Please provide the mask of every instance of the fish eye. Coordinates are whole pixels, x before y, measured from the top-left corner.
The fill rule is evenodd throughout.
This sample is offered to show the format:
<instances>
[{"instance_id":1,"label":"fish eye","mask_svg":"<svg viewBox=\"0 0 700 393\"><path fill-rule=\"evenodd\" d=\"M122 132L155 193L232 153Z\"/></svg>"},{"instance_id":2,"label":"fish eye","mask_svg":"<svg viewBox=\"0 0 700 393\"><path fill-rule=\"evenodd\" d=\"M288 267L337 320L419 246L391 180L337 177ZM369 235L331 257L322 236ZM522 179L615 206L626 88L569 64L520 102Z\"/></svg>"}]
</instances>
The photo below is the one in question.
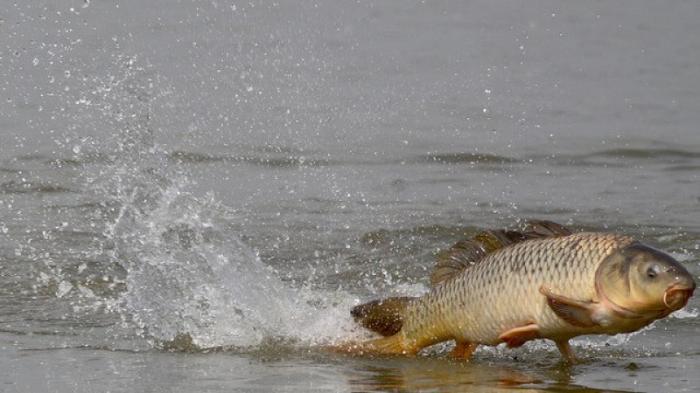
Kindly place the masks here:
<instances>
[{"instance_id":1,"label":"fish eye","mask_svg":"<svg viewBox=\"0 0 700 393\"><path fill-rule=\"evenodd\" d=\"M654 279L658 274L660 269L658 265L653 265L649 267L646 272L647 277Z\"/></svg>"}]
</instances>

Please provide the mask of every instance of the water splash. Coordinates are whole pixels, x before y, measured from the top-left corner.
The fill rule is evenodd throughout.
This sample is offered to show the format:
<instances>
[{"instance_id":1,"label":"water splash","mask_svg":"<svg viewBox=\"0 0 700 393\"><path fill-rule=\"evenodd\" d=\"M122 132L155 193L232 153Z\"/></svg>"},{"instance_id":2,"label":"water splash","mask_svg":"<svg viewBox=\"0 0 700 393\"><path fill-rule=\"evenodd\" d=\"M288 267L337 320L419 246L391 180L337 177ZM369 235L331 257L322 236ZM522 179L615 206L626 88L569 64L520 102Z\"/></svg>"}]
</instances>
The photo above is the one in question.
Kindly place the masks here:
<instances>
[{"instance_id":1,"label":"water splash","mask_svg":"<svg viewBox=\"0 0 700 393\"><path fill-rule=\"evenodd\" d=\"M332 340L345 334L341 314L346 315L352 298L344 295L341 301L331 293L322 294L306 289L291 288L279 279L277 272L262 262L256 253L242 242L230 223L237 221L236 214L215 200L212 195L200 197L186 190L190 182L185 172L168 162L168 154L153 144L140 144L148 153L142 150L125 154L129 159L103 169L93 188L111 196L118 207L114 219L105 232L112 258L126 269L126 291L123 295L123 309L140 329L156 343L169 342L186 335L197 348L255 346L269 338L313 344Z\"/></svg>"},{"instance_id":2,"label":"water splash","mask_svg":"<svg viewBox=\"0 0 700 393\"><path fill-rule=\"evenodd\" d=\"M150 210L139 205L135 197L122 207L112 235L116 242L116 256L126 265L128 290L124 297L129 311L137 322L154 338L167 341L180 334L189 334L199 347L255 345L268 335L288 335L291 331L289 324L293 322L297 312L306 315L305 305L295 302L296 296L275 277L275 273L262 264L256 255L234 236L225 234L213 216L217 210L211 201L200 201L171 184L160 194Z\"/></svg>"},{"instance_id":3,"label":"water splash","mask_svg":"<svg viewBox=\"0 0 700 393\"><path fill-rule=\"evenodd\" d=\"M697 308L687 309L689 308L684 308L670 314L671 319L672 318L681 319L688 319L697 318L700 314L699 310Z\"/></svg>"},{"instance_id":4,"label":"water splash","mask_svg":"<svg viewBox=\"0 0 700 393\"><path fill-rule=\"evenodd\" d=\"M100 142L84 137L71 148L78 163L82 156L107 156L106 160L92 161L83 170L87 190L97 198L105 209L103 251L125 271L125 289L110 307L154 345L165 346L182 339L198 348L227 347L254 347L269 339L313 345L333 341L351 334L352 325L348 311L354 302L353 297L341 292L321 292L286 285L275 271L261 261L257 253L241 241L234 224L239 220L235 212L220 203L211 195L199 195L191 190L190 174L167 151L158 145L151 125L153 101L162 96L151 91L154 77L130 60L121 75L98 79L102 81L86 108L109 119L95 122L116 127L112 137ZM57 295L65 296L76 289L69 284L57 287Z\"/></svg>"}]
</instances>

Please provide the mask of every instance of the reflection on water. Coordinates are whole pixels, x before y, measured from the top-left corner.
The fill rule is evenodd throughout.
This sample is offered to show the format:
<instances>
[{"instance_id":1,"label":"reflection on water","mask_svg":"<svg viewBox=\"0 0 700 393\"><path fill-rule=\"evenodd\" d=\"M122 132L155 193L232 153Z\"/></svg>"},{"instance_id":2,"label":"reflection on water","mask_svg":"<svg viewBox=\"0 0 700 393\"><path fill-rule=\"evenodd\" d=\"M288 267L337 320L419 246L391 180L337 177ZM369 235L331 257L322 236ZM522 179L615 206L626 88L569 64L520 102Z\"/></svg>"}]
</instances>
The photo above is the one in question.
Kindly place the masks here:
<instances>
[{"instance_id":1,"label":"reflection on water","mask_svg":"<svg viewBox=\"0 0 700 393\"><path fill-rule=\"evenodd\" d=\"M450 359L426 357L410 358L362 358L296 349L286 346L275 354L274 349L246 353L225 350L211 352L119 351L94 347L17 349L11 344L18 336L0 333L0 345L8 349L0 361L0 368L10 375L9 379L3 376L3 392L52 391L88 392L101 391L105 385L113 392L147 391L156 393L197 391L218 392L488 392L574 392L578 393L669 392L695 391L698 381L696 374L697 357L672 357L621 359L617 357L590 361L572 368L542 352L530 353L527 361L493 357L491 353L481 353L471 362L454 361ZM47 337L32 336L24 338L38 347L46 343ZM61 359L56 362L47 362L46 359ZM76 366L81 372L75 373Z\"/></svg>"},{"instance_id":2,"label":"reflection on water","mask_svg":"<svg viewBox=\"0 0 700 393\"><path fill-rule=\"evenodd\" d=\"M511 363L488 362L484 363L479 361L463 362L444 359L420 358L416 359L388 359L360 361L348 374L348 383L352 391L389 391L406 392L425 391L438 392L457 391L480 392L509 392L513 391L526 392L623 392L623 390L603 390L572 384L574 368L568 366L561 362L548 366L536 364L521 365L517 368Z\"/></svg>"},{"instance_id":3,"label":"reflection on water","mask_svg":"<svg viewBox=\"0 0 700 393\"><path fill-rule=\"evenodd\" d=\"M364 368L356 370L356 375L349 376L348 381L353 390L366 391L410 391L456 389L460 387L468 387L469 391L480 392L495 392L508 391L515 387L521 388L525 385L542 383L541 377L535 373L524 373L517 370L480 364L476 362L466 363L461 363L431 359L415 359L417 360L397 361L386 364L378 362L374 364L367 364Z\"/></svg>"}]
</instances>

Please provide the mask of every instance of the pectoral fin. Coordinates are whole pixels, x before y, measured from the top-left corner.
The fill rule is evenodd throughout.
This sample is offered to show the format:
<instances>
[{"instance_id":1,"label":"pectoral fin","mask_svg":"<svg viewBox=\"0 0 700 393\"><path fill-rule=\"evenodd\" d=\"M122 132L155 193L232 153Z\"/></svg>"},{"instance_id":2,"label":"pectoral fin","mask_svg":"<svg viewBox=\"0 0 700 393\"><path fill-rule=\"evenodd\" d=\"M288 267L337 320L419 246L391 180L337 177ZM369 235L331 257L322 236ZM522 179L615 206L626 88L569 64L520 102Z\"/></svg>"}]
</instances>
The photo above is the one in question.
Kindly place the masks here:
<instances>
[{"instance_id":1,"label":"pectoral fin","mask_svg":"<svg viewBox=\"0 0 700 393\"><path fill-rule=\"evenodd\" d=\"M599 324L593 320L594 303L585 301L581 301L554 294L547 287L544 286L540 287L540 293L546 296L549 307L554 311L556 315L572 325L579 327L592 327Z\"/></svg>"},{"instance_id":2,"label":"pectoral fin","mask_svg":"<svg viewBox=\"0 0 700 393\"><path fill-rule=\"evenodd\" d=\"M511 329L503 333L499 337L499 339L506 343L509 348L514 348L522 346L526 342L540 337L539 329L538 325L534 323L529 324Z\"/></svg>"},{"instance_id":3,"label":"pectoral fin","mask_svg":"<svg viewBox=\"0 0 700 393\"><path fill-rule=\"evenodd\" d=\"M572 364L576 363L576 358L572 350L568 340L556 340L555 343L563 358L567 363Z\"/></svg>"}]
</instances>

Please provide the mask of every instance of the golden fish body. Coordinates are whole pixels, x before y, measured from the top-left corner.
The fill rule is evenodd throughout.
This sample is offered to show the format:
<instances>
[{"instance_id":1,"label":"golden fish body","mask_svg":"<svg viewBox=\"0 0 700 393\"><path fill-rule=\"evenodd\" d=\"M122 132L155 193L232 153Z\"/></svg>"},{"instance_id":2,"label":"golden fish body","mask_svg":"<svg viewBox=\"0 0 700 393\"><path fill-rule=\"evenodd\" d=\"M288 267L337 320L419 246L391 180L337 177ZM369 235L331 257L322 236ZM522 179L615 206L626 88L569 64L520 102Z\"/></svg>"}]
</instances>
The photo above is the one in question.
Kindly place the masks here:
<instances>
[{"instance_id":1,"label":"golden fish body","mask_svg":"<svg viewBox=\"0 0 700 393\"><path fill-rule=\"evenodd\" d=\"M425 347L442 341L455 340L457 345L453 354L457 357L468 358L477 345L496 345L504 342L510 347L517 347L530 340L544 338L554 340L566 360L573 361L573 355L568 344L569 338L587 334L614 334L635 331L685 305L695 289L695 283L691 275L673 258L626 235L590 232L573 233L558 224L545 221L531 222L526 232L504 231L488 231L457 244L438 258L438 263L431 279L433 286L430 292L419 298L392 298L371 302L355 307L352 313L362 325L387 337L354 346L352 350L391 354L413 354Z\"/></svg>"},{"instance_id":2,"label":"golden fish body","mask_svg":"<svg viewBox=\"0 0 700 393\"><path fill-rule=\"evenodd\" d=\"M425 296L411 303L407 308L401 333L408 342L414 341L421 346L453 338L458 340L491 345L495 345L503 341L499 336L508 330L534 323L539 327L539 336L543 338L571 337L583 334L615 332L615 328L625 330L628 326L588 327L576 327L568 323L555 314L540 291L540 287L547 286L554 292L567 295L567 297L597 301L595 278L598 265L615 250L630 244L635 240L629 237L611 234L595 233L581 233L569 236L526 241L490 254L472 268L465 270L456 277L435 288Z\"/></svg>"}]
</instances>

